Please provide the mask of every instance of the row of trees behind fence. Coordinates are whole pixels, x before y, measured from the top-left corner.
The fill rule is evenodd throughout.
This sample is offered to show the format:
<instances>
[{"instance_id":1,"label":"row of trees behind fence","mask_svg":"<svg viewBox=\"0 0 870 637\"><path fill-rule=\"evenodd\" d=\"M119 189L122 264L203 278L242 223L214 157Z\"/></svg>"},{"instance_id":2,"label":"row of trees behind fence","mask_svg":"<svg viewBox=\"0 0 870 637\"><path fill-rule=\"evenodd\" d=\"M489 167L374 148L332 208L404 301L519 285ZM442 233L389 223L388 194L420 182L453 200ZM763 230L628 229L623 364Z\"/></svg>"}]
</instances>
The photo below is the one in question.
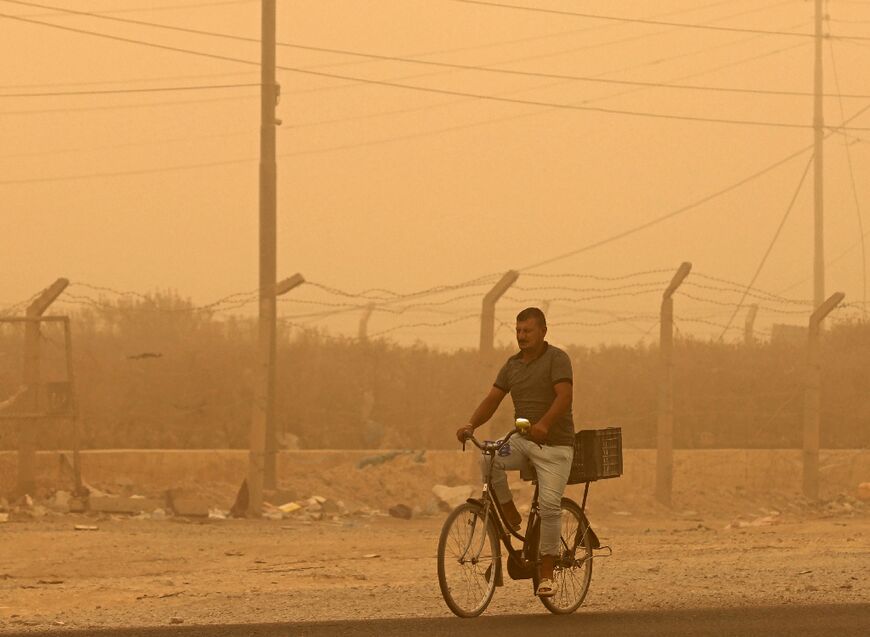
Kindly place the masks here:
<instances>
[{"instance_id":1,"label":"row of trees behind fence","mask_svg":"<svg viewBox=\"0 0 870 637\"><path fill-rule=\"evenodd\" d=\"M169 293L144 300L118 300L80 311L73 319L74 360L83 448L247 448L254 380L256 324L242 319L218 320L206 312L188 312L188 302ZM277 421L285 445L307 448L453 448L455 427L464 423L492 381L510 350L444 352L421 346L402 347L383 341L334 338L313 331L279 335ZM763 343L736 345L677 338L674 356L674 439L676 447L799 448L802 444L803 389L806 353L804 347ZM574 413L578 427L622 426L626 447L655 447L659 358L657 346L603 346L594 348L564 345L573 359L576 377ZM870 447L870 374L866 354L870 349L870 324L840 322L824 333L822 352L822 447ZM69 430L60 420L41 436L41 449L69 447ZM0 334L0 358L13 360L20 350L21 335L6 326ZM14 366L0 367L0 398L13 393L22 380ZM510 425L510 406L504 405L490 433ZM1 448L15 449L14 430L0 430Z\"/></svg>"}]
</instances>

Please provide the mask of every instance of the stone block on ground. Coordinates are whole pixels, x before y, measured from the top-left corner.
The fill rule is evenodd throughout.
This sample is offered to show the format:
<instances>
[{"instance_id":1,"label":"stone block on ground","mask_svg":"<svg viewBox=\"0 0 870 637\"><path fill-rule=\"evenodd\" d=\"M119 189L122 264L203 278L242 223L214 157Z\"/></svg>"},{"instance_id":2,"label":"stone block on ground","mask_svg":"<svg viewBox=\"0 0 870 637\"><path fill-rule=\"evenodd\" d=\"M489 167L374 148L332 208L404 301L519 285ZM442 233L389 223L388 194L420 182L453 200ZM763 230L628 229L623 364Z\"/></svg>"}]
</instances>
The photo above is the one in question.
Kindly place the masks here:
<instances>
[{"instance_id":1,"label":"stone block on ground","mask_svg":"<svg viewBox=\"0 0 870 637\"><path fill-rule=\"evenodd\" d=\"M209 501L204 499L191 496L174 496L171 501L171 507L175 515L187 517L208 517L210 509Z\"/></svg>"},{"instance_id":2,"label":"stone block on ground","mask_svg":"<svg viewBox=\"0 0 870 637\"><path fill-rule=\"evenodd\" d=\"M165 503L163 499L147 498L99 496L95 497L92 496L89 500L89 509L94 512L117 513L123 513L134 514L146 511L150 512L163 507Z\"/></svg>"}]
</instances>

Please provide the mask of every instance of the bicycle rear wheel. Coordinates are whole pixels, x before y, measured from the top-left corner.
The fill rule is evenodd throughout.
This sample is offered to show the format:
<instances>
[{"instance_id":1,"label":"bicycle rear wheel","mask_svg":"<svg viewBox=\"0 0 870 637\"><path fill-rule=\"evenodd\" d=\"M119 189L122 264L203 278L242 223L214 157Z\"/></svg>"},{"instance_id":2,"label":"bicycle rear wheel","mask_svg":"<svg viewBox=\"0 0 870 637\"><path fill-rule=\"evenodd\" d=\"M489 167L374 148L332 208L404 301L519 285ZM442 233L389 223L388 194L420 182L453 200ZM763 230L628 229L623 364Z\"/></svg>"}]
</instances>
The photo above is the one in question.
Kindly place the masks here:
<instances>
[{"instance_id":1,"label":"bicycle rear wheel","mask_svg":"<svg viewBox=\"0 0 870 637\"><path fill-rule=\"evenodd\" d=\"M563 498L561 502L561 529L560 552L554 571L554 582L557 588L556 594L551 597L539 597L542 604L553 614L568 614L573 612L582 604L588 591L592 574L592 541L588 524L579 506L571 500ZM537 574L534 580L535 589L537 589L538 579Z\"/></svg>"},{"instance_id":2,"label":"bicycle rear wheel","mask_svg":"<svg viewBox=\"0 0 870 637\"><path fill-rule=\"evenodd\" d=\"M482 507L477 504L465 503L453 510L444 522L438 545L438 580L443 597L451 611L459 617L468 618L480 615L489 604L494 594L500 554L497 536L491 522L484 527Z\"/></svg>"}]
</instances>

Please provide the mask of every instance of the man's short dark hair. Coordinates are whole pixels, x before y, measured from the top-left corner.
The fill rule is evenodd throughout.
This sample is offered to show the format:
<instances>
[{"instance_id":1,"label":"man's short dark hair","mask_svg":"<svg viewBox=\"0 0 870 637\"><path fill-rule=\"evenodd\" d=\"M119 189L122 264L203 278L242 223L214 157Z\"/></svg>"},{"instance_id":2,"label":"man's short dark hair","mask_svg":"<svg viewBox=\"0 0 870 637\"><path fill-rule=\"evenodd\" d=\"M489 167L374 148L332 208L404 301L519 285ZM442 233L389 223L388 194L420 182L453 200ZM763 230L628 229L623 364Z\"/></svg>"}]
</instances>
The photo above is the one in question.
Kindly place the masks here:
<instances>
[{"instance_id":1,"label":"man's short dark hair","mask_svg":"<svg viewBox=\"0 0 870 637\"><path fill-rule=\"evenodd\" d=\"M547 327L545 315L542 310L536 307L528 307L520 312L516 317L517 322L525 321L533 318L537 320L542 329Z\"/></svg>"}]
</instances>

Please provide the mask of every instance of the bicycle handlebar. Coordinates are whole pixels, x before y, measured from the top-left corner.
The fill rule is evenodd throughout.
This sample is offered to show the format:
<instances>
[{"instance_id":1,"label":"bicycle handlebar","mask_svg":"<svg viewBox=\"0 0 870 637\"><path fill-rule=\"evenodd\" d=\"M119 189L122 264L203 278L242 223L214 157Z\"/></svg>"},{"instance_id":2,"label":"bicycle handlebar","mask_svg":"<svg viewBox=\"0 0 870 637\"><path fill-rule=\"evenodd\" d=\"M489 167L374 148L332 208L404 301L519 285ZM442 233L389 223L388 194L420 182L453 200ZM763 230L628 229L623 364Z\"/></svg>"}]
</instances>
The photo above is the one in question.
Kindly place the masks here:
<instances>
[{"instance_id":1,"label":"bicycle handlebar","mask_svg":"<svg viewBox=\"0 0 870 637\"><path fill-rule=\"evenodd\" d=\"M515 428L508 433L504 438L498 441L485 441L482 443L477 440L471 432L464 440L470 441L483 452L492 453L497 453L509 440L514 434L520 433L520 430ZM463 442L463 452L465 448L465 442Z\"/></svg>"}]
</instances>

